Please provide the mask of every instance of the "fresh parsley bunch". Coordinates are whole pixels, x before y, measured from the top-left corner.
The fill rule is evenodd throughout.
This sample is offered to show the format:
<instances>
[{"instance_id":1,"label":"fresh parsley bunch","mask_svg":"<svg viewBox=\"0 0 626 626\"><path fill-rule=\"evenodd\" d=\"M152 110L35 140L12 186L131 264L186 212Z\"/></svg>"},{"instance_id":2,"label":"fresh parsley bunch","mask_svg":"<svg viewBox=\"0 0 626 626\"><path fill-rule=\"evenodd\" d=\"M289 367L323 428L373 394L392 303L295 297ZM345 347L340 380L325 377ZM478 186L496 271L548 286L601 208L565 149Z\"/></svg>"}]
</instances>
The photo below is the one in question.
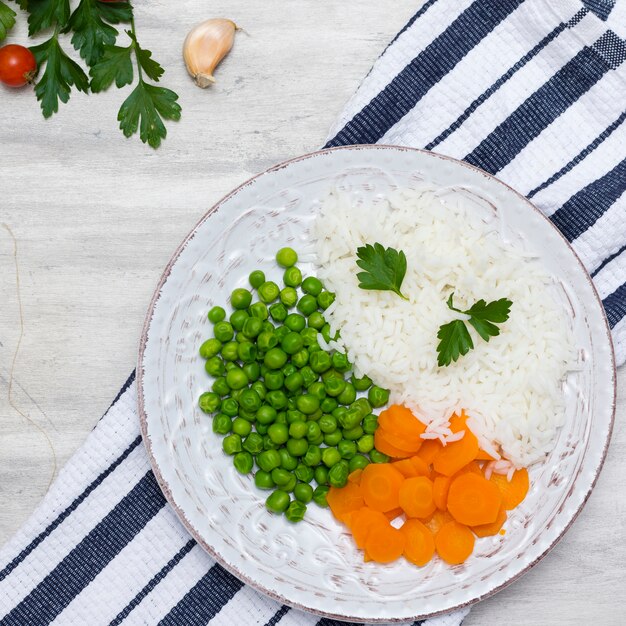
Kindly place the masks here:
<instances>
[{"instance_id":1,"label":"fresh parsley bunch","mask_svg":"<svg viewBox=\"0 0 626 626\"><path fill-rule=\"evenodd\" d=\"M155 85L148 81L159 82L164 70L151 56L151 52L142 48L137 41L133 12L130 2L113 2L105 0L81 0L72 12L69 0L16 0L17 4L28 13L29 36L33 36L44 31L51 31L51 38L31 48L41 75L34 88L45 119L58 112L59 102L65 103L69 100L72 89L84 92L101 92L115 83L118 88L135 82L135 68L137 85L121 106L117 118L125 136L129 137L139 130L141 140L156 149L167 134L163 120L178 120L182 116L177 94L169 89ZM0 41L15 23L16 13L4 2L0 1ZM58 39L61 33L71 33L71 44L78 51L88 70L67 55ZM115 25L129 23L127 46L117 46L118 31Z\"/></svg>"}]
</instances>

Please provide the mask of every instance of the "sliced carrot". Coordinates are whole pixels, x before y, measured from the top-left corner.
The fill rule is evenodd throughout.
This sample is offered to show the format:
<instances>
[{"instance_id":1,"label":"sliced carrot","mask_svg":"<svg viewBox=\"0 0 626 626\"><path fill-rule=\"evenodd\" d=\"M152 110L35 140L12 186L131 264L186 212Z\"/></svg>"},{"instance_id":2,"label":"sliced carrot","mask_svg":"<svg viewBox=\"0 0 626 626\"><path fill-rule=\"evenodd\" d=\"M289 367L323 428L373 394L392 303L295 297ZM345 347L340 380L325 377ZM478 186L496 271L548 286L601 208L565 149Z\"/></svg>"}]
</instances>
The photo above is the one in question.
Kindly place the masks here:
<instances>
[{"instance_id":1,"label":"sliced carrot","mask_svg":"<svg viewBox=\"0 0 626 626\"><path fill-rule=\"evenodd\" d=\"M426 425L416 418L409 409L401 405L393 405L381 412L378 419L378 424L385 429L399 436L404 436L408 439L419 439L421 434L425 431Z\"/></svg>"},{"instance_id":2,"label":"sliced carrot","mask_svg":"<svg viewBox=\"0 0 626 626\"><path fill-rule=\"evenodd\" d=\"M490 481L498 487L502 496L503 505L506 510L510 510L516 507L524 500L529 488L529 479L527 470L524 468L515 472L510 482L506 476L494 473L491 476Z\"/></svg>"},{"instance_id":3,"label":"sliced carrot","mask_svg":"<svg viewBox=\"0 0 626 626\"><path fill-rule=\"evenodd\" d=\"M360 489L366 505L375 510L383 512L390 511L399 506L399 489L405 478L390 464L369 464L362 471Z\"/></svg>"},{"instance_id":4,"label":"sliced carrot","mask_svg":"<svg viewBox=\"0 0 626 626\"><path fill-rule=\"evenodd\" d=\"M388 521L384 514L378 511L373 510L368 507L364 507L351 513L351 522L350 527L357 547L363 549L368 535L371 529L379 525L386 525Z\"/></svg>"},{"instance_id":5,"label":"sliced carrot","mask_svg":"<svg viewBox=\"0 0 626 626\"><path fill-rule=\"evenodd\" d=\"M471 529L478 537L492 536L498 534L507 518L507 513L502 505L495 521L490 524L479 525L477 526L472 526Z\"/></svg>"},{"instance_id":6,"label":"sliced carrot","mask_svg":"<svg viewBox=\"0 0 626 626\"><path fill-rule=\"evenodd\" d=\"M369 557L373 560L380 563L388 563L396 560L402 555L405 544L405 535L399 530L387 523L386 527L375 525L367 536L365 543L365 549Z\"/></svg>"},{"instance_id":7,"label":"sliced carrot","mask_svg":"<svg viewBox=\"0 0 626 626\"><path fill-rule=\"evenodd\" d=\"M478 451L478 440L469 429L466 429L463 438L448 444L439 451L435 457L433 463L434 468L438 473L451 476L473 460L474 460Z\"/></svg>"},{"instance_id":8,"label":"sliced carrot","mask_svg":"<svg viewBox=\"0 0 626 626\"><path fill-rule=\"evenodd\" d=\"M410 457L414 452L399 449L394 446L387 440L383 429L379 427L374 434L374 443L377 450L393 458L400 459Z\"/></svg>"},{"instance_id":9,"label":"sliced carrot","mask_svg":"<svg viewBox=\"0 0 626 626\"><path fill-rule=\"evenodd\" d=\"M359 468L350 473L348 477L348 481L357 485L361 484L360 483L361 478L362 470L363 469Z\"/></svg>"},{"instance_id":10,"label":"sliced carrot","mask_svg":"<svg viewBox=\"0 0 626 626\"><path fill-rule=\"evenodd\" d=\"M435 543L436 551L443 560L449 564L453 565L462 563L469 557L473 550L475 540L472 532L468 527L455 521L444 524L435 536Z\"/></svg>"},{"instance_id":11,"label":"sliced carrot","mask_svg":"<svg viewBox=\"0 0 626 626\"><path fill-rule=\"evenodd\" d=\"M434 538L430 530L422 523L415 519L408 519L400 529L405 538L404 553L405 558L411 562L419 566L423 566L430 561L434 554L435 550Z\"/></svg>"},{"instance_id":12,"label":"sliced carrot","mask_svg":"<svg viewBox=\"0 0 626 626\"><path fill-rule=\"evenodd\" d=\"M496 520L502 501L502 497L498 488L495 484L487 480L483 476L472 473L465 473L453 479L448 492L447 505L448 510L458 523L473 526L492 523Z\"/></svg>"},{"instance_id":13,"label":"sliced carrot","mask_svg":"<svg viewBox=\"0 0 626 626\"><path fill-rule=\"evenodd\" d=\"M402 508L398 507L398 508L393 509L384 513L385 517L390 521L392 521L398 517L399 516L404 514L404 512Z\"/></svg>"},{"instance_id":14,"label":"sliced carrot","mask_svg":"<svg viewBox=\"0 0 626 626\"><path fill-rule=\"evenodd\" d=\"M410 518L413 519L419 519L423 524L428 525L434 517L435 513L439 512L439 511L436 507L435 510L429 515L424 517L418 518ZM450 519L452 519L451 517L450 515Z\"/></svg>"},{"instance_id":15,"label":"sliced carrot","mask_svg":"<svg viewBox=\"0 0 626 626\"><path fill-rule=\"evenodd\" d=\"M441 511L436 509L431 517L430 521L424 522L426 526L430 529L435 536L443 525L451 521L454 521L454 518L446 511Z\"/></svg>"},{"instance_id":16,"label":"sliced carrot","mask_svg":"<svg viewBox=\"0 0 626 626\"><path fill-rule=\"evenodd\" d=\"M388 443L401 450L405 450L415 455L419 450L423 440L419 437L407 437L406 435L390 430L379 425L377 430L381 431Z\"/></svg>"},{"instance_id":17,"label":"sliced carrot","mask_svg":"<svg viewBox=\"0 0 626 626\"><path fill-rule=\"evenodd\" d=\"M400 487L399 494L399 502L401 507L409 517L420 518L426 517L432 514L436 507L433 498L433 483L427 478L423 476L416 477L405 479Z\"/></svg>"},{"instance_id":18,"label":"sliced carrot","mask_svg":"<svg viewBox=\"0 0 626 626\"><path fill-rule=\"evenodd\" d=\"M475 460L491 461L496 459L495 458L485 451L483 449L479 448L478 452L475 458Z\"/></svg>"},{"instance_id":19,"label":"sliced carrot","mask_svg":"<svg viewBox=\"0 0 626 626\"><path fill-rule=\"evenodd\" d=\"M356 510L362 508L365 504L359 485L349 482L344 487L340 488L330 487L326 497L329 506L333 514L338 520L343 521L345 514Z\"/></svg>"},{"instance_id":20,"label":"sliced carrot","mask_svg":"<svg viewBox=\"0 0 626 626\"><path fill-rule=\"evenodd\" d=\"M478 462L476 461L471 461L463 467L450 478L454 478L453 479L463 474L472 473L483 476L483 473Z\"/></svg>"},{"instance_id":21,"label":"sliced carrot","mask_svg":"<svg viewBox=\"0 0 626 626\"><path fill-rule=\"evenodd\" d=\"M445 511L447 507L447 500L449 488L452 480L450 477L442 476L436 476L433 482L433 499L436 506L439 510Z\"/></svg>"},{"instance_id":22,"label":"sliced carrot","mask_svg":"<svg viewBox=\"0 0 626 626\"><path fill-rule=\"evenodd\" d=\"M401 473L405 478L409 478L417 476L422 475L417 469L417 468L412 462L412 457L392 462L391 465Z\"/></svg>"},{"instance_id":23,"label":"sliced carrot","mask_svg":"<svg viewBox=\"0 0 626 626\"><path fill-rule=\"evenodd\" d=\"M431 439L427 440L424 440L421 447L417 454L417 456L425 462L428 466L432 464L434 459L437 454L443 447L439 439Z\"/></svg>"},{"instance_id":24,"label":"sliced carrot","mask_svg":"<svg viewBox=\"0 0 626 626\"><path fill-rule=\"evenodd\" d=\"M416 455L417 456L412 456L409 460L414 467L418 473L417 475L421 475L429 477L431 476L431 471L429 465L431 464L426 463L421 457Z\"/></svg>"},{"instance_id":25,"label":"sliced carrot","mask_svg":"<svg viewBox=\"0 0 626 626\"><path fill-rule=\"evenodd\" d=\"M453 414L450 418L449 422L452 433L456 433L461 431L467 429L466 423L467 417L463 411L459 414Z\"/></svg>"}]
</instances>

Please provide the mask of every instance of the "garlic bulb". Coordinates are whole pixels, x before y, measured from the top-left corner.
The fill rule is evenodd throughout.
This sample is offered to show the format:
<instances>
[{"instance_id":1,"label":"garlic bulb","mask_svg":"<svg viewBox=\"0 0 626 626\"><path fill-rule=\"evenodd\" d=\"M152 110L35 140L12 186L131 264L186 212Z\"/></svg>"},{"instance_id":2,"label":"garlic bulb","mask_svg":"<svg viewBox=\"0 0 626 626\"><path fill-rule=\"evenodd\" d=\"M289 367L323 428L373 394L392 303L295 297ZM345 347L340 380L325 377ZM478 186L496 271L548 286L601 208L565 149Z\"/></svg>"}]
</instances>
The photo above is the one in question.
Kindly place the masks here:
<instances>
[{"instance_id":1,"label":"garlic bulb","mask_svg":"<svg viewBox=\"0 0 626 626\"><path fill-rule=\"evenodd\" d=\"M231 49L234 41L235 31L239 29L233 21L221 18L207 20L197 25L188 33L183 46L183 55L187 70L199 87L204 88L215 82L213 72L222 59L226 56Z\"/></svg>"}]
</instances>

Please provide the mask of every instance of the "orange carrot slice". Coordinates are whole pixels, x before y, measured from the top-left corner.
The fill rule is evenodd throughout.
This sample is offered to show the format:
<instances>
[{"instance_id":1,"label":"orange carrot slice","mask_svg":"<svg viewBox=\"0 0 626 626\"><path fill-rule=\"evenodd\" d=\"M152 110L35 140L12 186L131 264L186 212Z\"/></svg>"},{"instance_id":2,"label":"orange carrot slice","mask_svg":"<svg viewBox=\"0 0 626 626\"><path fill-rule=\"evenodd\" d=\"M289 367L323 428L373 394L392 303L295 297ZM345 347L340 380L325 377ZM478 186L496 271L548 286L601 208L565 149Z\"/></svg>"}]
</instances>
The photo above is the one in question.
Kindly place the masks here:
<instances>
[{"instance_id":1,"label":"orange carrot slice","mask_svg":"<svg viewBox=\"0 0 626 626\"><path fill-rule=\"evenodd\" d=\"M474 536L469 528L455 521L444 524L435 536L435 543L436 551L443 560L449 564L453 565L462 563L469 557L473 550L475 541Z\"/></svg>"},{"instance_id":2,"label":"orange carrot slice","mask_svg":"<svg viewBox=\"0 0 626 626\"><path fill-rule=\"evenodd\" d=\"M425 462L427 466L432 464L436 455L443 447L439 439L430 439L428 440L424 440L421 447L416 456L417 456Z\"/></svg>"},{"instance_id":3,"label":"orange carrot slice","mask_svg":"<svg viewBox=\"0 0 626 626\"><path fill-rule=\"evenodd\" d=\"M404 436L408 440L419 439L421 434L426 430L425 424L418 420L408 408L400 405L393 405L379 414L378 424L385 429L399 436Z\"/></svg>"},{"instance_id":4,"label":"orange carrot slice","mask_svg":"<svg viewBox=\"0 0 626 626\"><path fill-rule=\"evenodd\" d=\"M410 457L413 453L413 452L397 448L388 441L385 435L384 430L379 427L374 434L374 443L377 450L393 458L397 458L398 459Z\"/></svg>"},{"instance_id":5,"label":"orange carrot slice","mask_svg":"<svg viewBox=\"0 0 626 626\"><path fill-rule=\"evenodd\" d=\"M399 516L404 514L404 512L402 508L398 507L398 508L393 509L384 513L385 517L390 521L392 521L398 517Z\"/></svg>"},{"instance_id":6,"label":"orange carrot slice","mask_svg":"<svg viewBox=\"0 0 626 626\"><path fill-rule=\"evenodd\" d=\"M340 521L344 521L344 515L350 512L354 511L363 507L365 503L359 485L349 482L344 487L340 488L330 487L326 498L329 506L334 516Z\"/></svg>"},{"instance_id":7,"label":"orange carrot slice","mask_svg":"<svg viewBox=\"0 0 626 626\"><path fill-rule=\"evenodd\" d=\"M404 434L395 432L379 425L376 431L382 431L382 433L387 442L393 446L401 450L405 450L415 455L420 449L423 440L419 437L408 437Z\"/></svg>"},{"instance_id":8,"label":"orange carrot slice","mask_svg":"<svg viewBox=\"0 0 626 626\"><path fill-rule=\"evenodd\" d=\"M472 473L483 476L483 473L478 462L476 461L471 461L452 476L453 479L463 474Z\"/></svg>"},{"instance_id":9,"label":"orange carrot slice","mask_svg":"<svg viewBox=\"0 0 626 626\"><path fill-rule=\"evenodd\" d=\"M441 511L436 509L431 517L428 521L424 522L426 526L430 529L435 536L443 525L451 521L454 521L454 518L446 511Z\"/></svg>"},{"instance_id":10,"label":"orange carrot slice","mask_svg":"<svg viewBox=\"0 0 626 626\"><path fill-rule=\"evenodd\" d=\"M399 489L399 502L401 507L409 517L420 518L426 517L432 514L436 507L433 498L433 483L427 478L422 476L405 479Z\"/></svg>"},{"instance_id":11,"label":"orange carrot slice","mask_svg":"<svg viewBox=\"0 0 626 626\"><path fill-rule=\"evenodd\" d=\"M390 511L399 506L399 493L400 487L404 480L403 475L389 464L369 464L363 470L361 477L360 489L366 505L375 510L383 512Z\"/></svg>"},{"instance_id":12,"label":"orange carrot slice","mask_svg":"<svg viewBox=\"0 0 626 626\"><path fill-rule=\"evenodd\" d=\"M480 460L489 461L496 460L490 454L483 450L483 449L479 448L478 452L475 458L475 460Z\"/></svg>"},{"instance_id":13,"label":"orange carrot slice","mask_svg":"<svg viewBox=\"0 0 626 626\"><path fill-rule=\"evenodd\" d=\"M359 468L350 473L348 477L348 481L357 485L361 484L360 483L361 478L362 470L363 469Z\"/></svg>"},{"instance_id":14,"label":"orange carrot slice","mask_svg":"<svg viewBox=\"0 0 626 626\"><path fill-rule=\"evenodd\" d=\"M368 507L364 507L351 513L351 521L350 528L357 547L363 549L369 532L376 526L384 526L388 524L388 520L382 512L372 510Z\"/></svg>"},{"instance_id":15,"label":"orange carrot slice","mask_svg":"<svg viewBox=\"0 0 626 626\"><path fill-rule=\"evenodd\" d=\"M416 455L417 456L412 456L409 460L414 467L417 471L418 475L428 476L430 479L431 473L429 466L421 457Z\"/></svg>"},{"instance_id":16,"label":"orange carrot slice","mask_svg":"<svg viewBox=\"0 0 626 626\"><path fill-rule=\"evenodd\" d=\"M417 467L412 463L412 458L408 458L392 462L391 465L401 473L405 478L409 478L421 475L424 475L417 471Z\"/></svg>"},{"instance_id":17,"label":"orange carrot slice","mask_svg":"<svg viewBox=\"0 0 626 626\"><path fill-rule=\"evenodd\" d=\"M448 510L458 523L473 526L492 523L496 520L502 501L502 497L498 488L495 484L487 480L482 476L472 473L465 473L453 479L448 492L447 504Z\"/></svg>"},{"instance_id":18,"label":"orange carrot slice","mask_svg":"<svg viewBox=\"0 0 626 626\"><path fill-rule=\"evenodd\" d=\"M433 556L435 551L434 537L429 529L422 523L415 519L408 519L400 529L405 538L404 553L405 558L416 565L422 566L429 562Z\"/></svg>"},{"instance_id":19,"label":"orange carrot slice","mask_svg":"<svg viewBox=\"0 0 626 626\"><path fill-rule=\"evenodd\" d=\"M402 555L405 544L405 535L399 530L388 524L385 526L378 526L373 527L367 536L365 543L365 549L368 556L373 560L380 563L388 563L396 560Z\"/></svg>"},{"instance_id":20,"label":"orange carrot slice","mask_svg":"<svg viewBox=\"0 0 626 626\"><path fill-rule=\"evenodd\" d=\"M494 473L491 476L490 481L497 486L502 496L502 502L505 509L510 510L519 505L524 499L529 489L529 479L527 470L524 468L515 472L510 482L506 476Z\"/></svg>"},{"instance_id":21,"label":"orange carrot slice","mask_svg":"<svg viewBox=\"0 0 626 626\"><path fill-rule=\"evenodd\" d=\"M442 511L445 511L447 507L447 500L449 488L452 480L450 477L442 476L436 476L433 482L433 499L436 507Z\"/></svg>"},{"instance_id":22,"label":"orange carrot slice","mask_svg":"<svg viewBox=\"0 0 626 626\"><path fill-rule=\"evenodd\" d=\"M439 473L450 477L474 459L478 451L478 443L477 439L469 429L465 429L465 434L462 439L448 444L439 451L435 457L433 463L434 469Z\"/></svg>"},{"instance_id":23,"label":"orange carrot slice","mask_svg":"<svg viewBox=\"0 0 626 626\"><path fill-rule=\"evenodd\" d=\"M495 521L490 524L479 525L477 526L472 526L471 529L478 537L492 536L498 534L507 518L507 513L502 505Z\"/></svg>"}]
</instances>

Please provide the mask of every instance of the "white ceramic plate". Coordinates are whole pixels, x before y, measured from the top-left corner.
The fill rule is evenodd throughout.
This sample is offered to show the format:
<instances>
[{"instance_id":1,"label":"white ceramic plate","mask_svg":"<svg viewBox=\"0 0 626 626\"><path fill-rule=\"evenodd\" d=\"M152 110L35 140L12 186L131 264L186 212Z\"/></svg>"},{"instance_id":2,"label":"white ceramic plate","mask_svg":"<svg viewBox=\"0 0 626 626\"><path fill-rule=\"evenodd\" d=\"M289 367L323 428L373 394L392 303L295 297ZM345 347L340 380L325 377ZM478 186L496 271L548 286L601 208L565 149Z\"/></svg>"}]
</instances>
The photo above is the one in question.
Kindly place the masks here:
<instances>
[{"instance_id":1,"label":"white ceramic plate","mask_svg":"<svg viewBox=\"0 0 626 626\"><path fill-rule=\"evenodd\" d=\"M601 304L585 269L561 235L528 201L498 180L463 163L428 152L388 146L359 146L315 153L281 164L248 181L213 207L179 247L163 274L150 305L141 342L138 367L139 404L142 432L158 480L167 498L191 534L220 563L246 583L291 606L340 619L371 622L409 621L465 606L491 594L518 578L550 550L580 512L597 478L609 443L614 411L615 372L611 340ZM311 505L304 522L293 526L282 516L273 516L264 509L265 492L256 491L250 478L239 475L221 449L221 438L211 432L211 419L197 408L197 398L210 385L197 348L211 334L206 312L215 304L224 304L233 288L245 285L249 271L262 267L269 276L280 276L273 261L276 250L287 244L299 250L307 249L307 232L319 201L334 187L352 191L356 208L363 198L399 186L411 186L423 179L465 194L478 204L496 207L507 235L518 237L566 287L564 303L580 354L581 370L571 374L566 383L567 418L548 460L531 471L532 487L525 501L509 516L506 535L477 540L475 552L465 564L451 568L437 559L420 569L403 560L385 566L364 562L349 536L327 510Z\"/></svg>"}]
</instances>

